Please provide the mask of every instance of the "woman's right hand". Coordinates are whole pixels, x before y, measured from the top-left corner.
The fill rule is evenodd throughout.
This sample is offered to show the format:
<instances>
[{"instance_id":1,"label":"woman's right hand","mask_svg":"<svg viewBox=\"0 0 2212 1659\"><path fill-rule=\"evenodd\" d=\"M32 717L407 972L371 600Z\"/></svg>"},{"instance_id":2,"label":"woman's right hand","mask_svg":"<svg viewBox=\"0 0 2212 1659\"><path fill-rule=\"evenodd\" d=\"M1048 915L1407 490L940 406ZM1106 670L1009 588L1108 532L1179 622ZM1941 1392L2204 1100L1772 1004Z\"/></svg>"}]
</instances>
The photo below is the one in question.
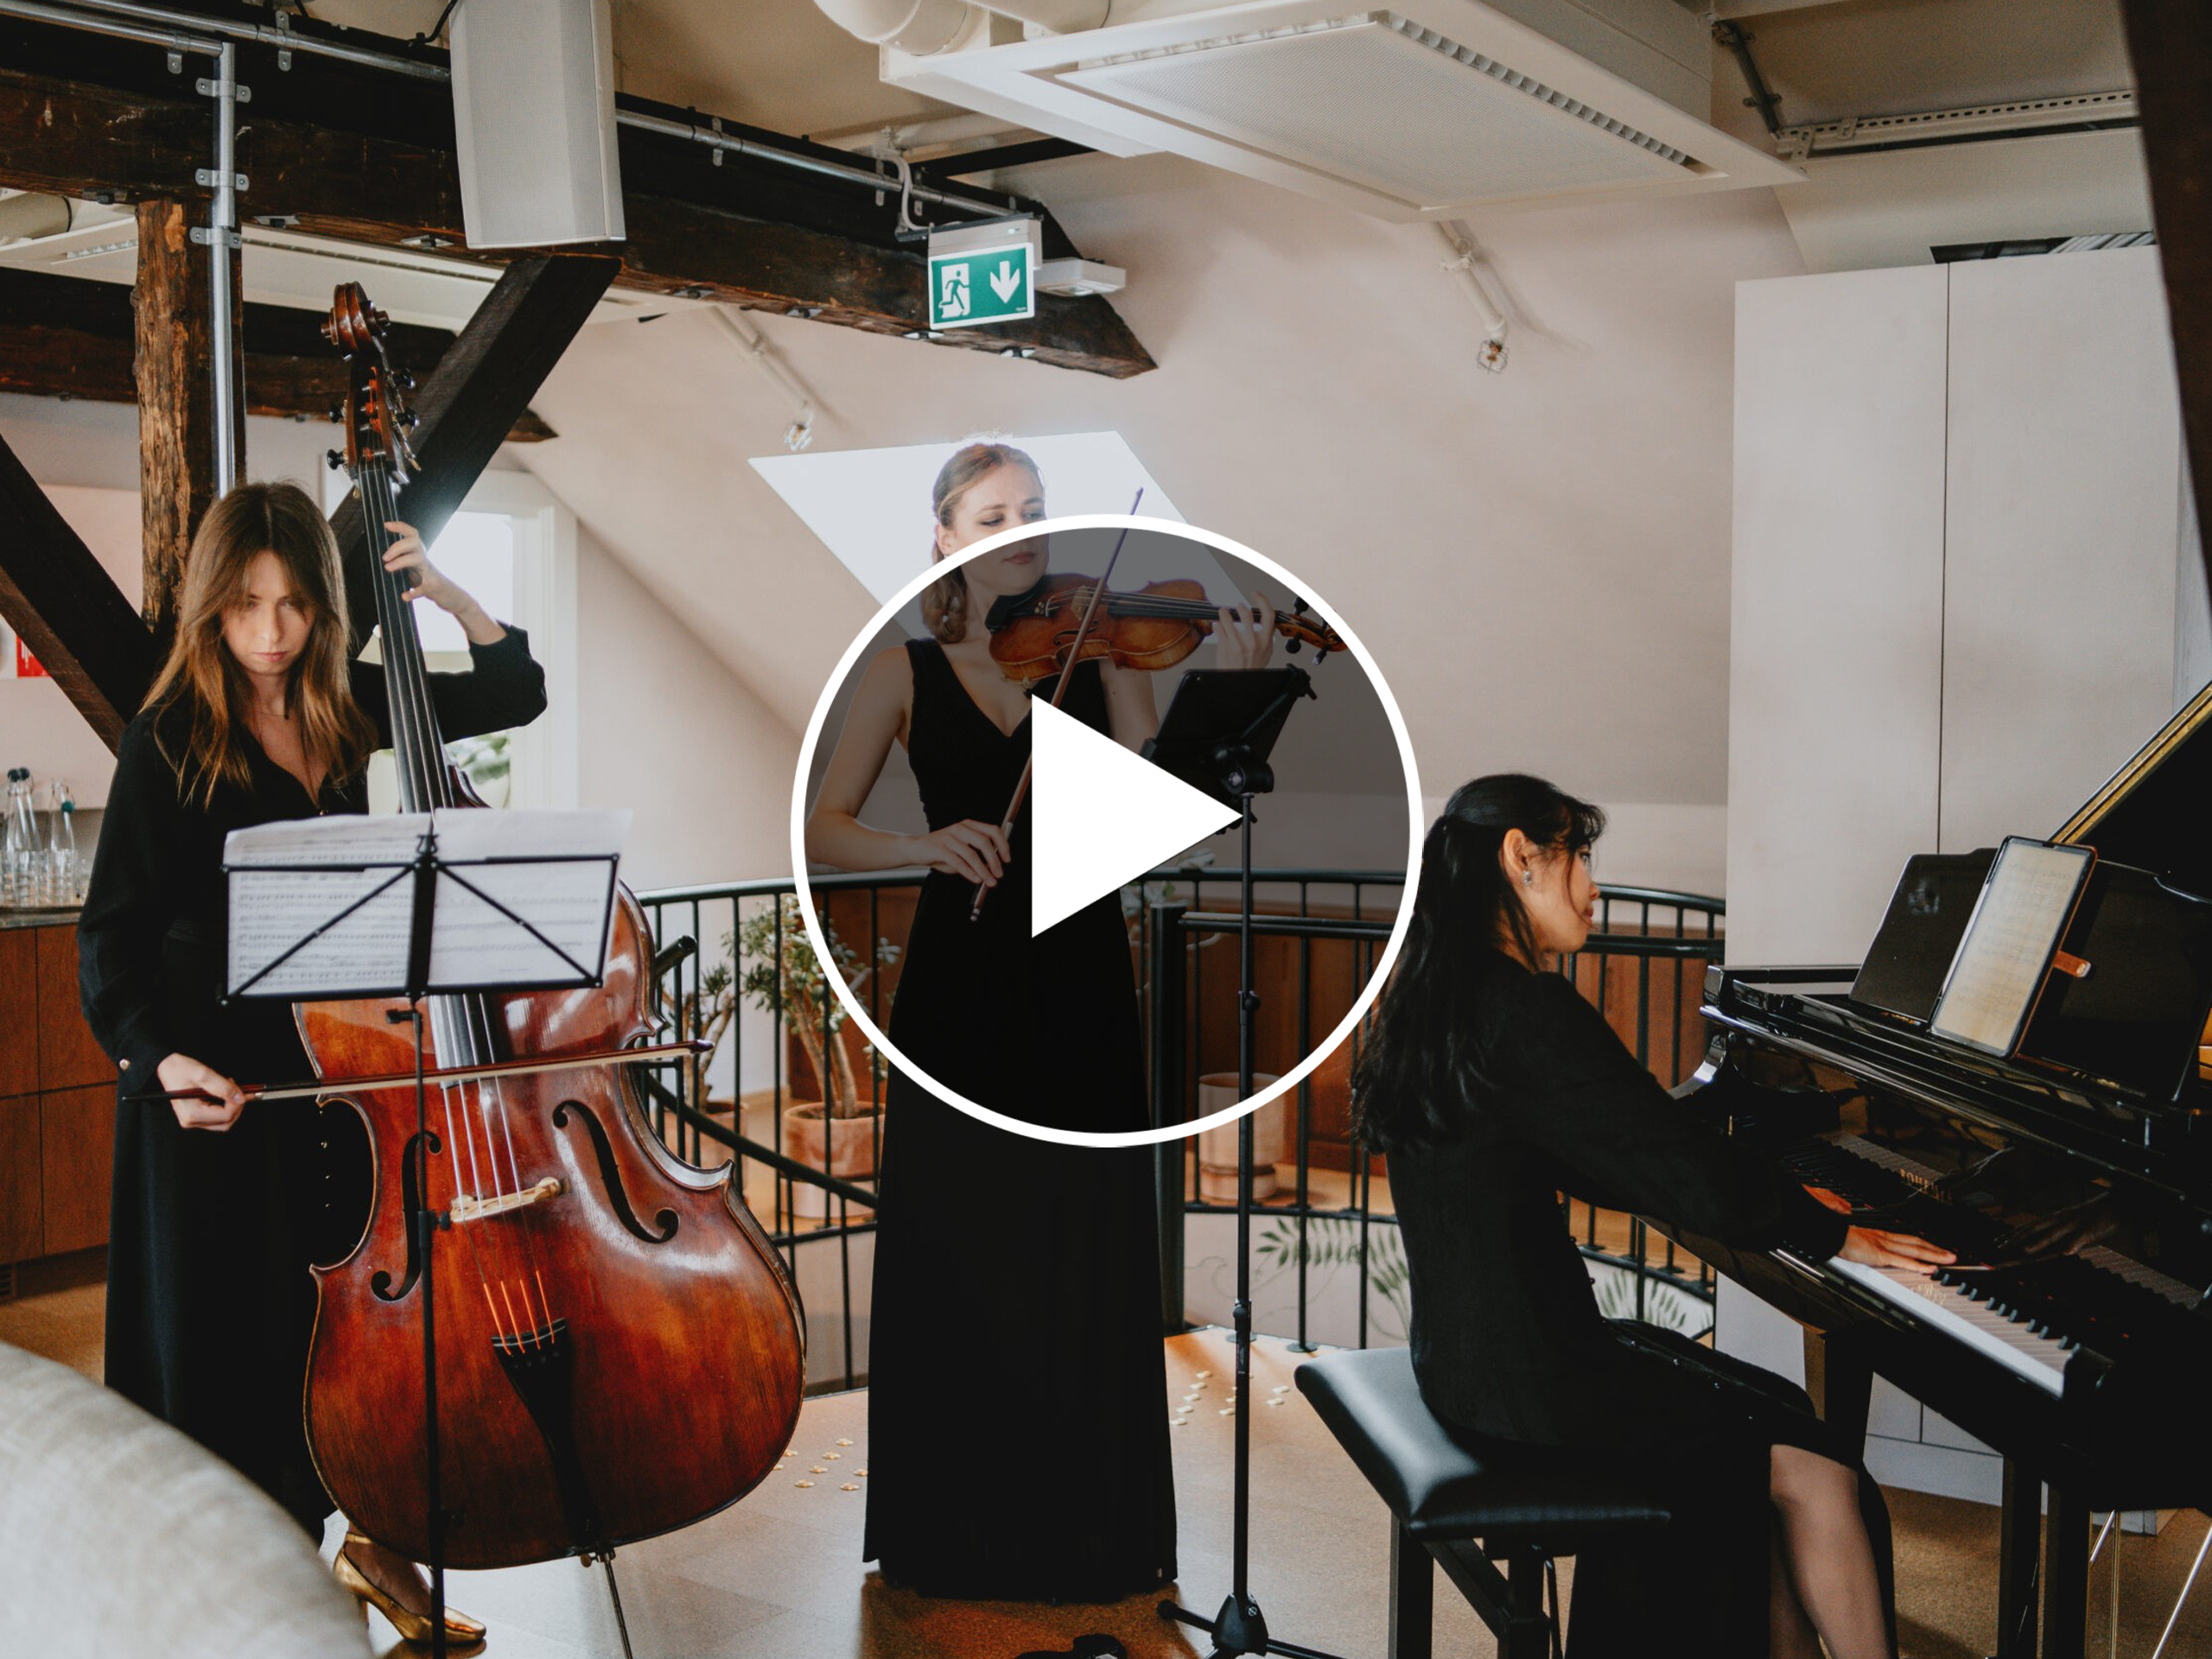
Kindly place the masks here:
<instances>
[{"instance_id":1,"label":"woman's right hand","mask_svg":"<svg viewBox=\"0 0 2212 1659\"><path fill-rule=\"evenodd\" d=\"M1011 855L1007 836L999 826L967 819L914 839L922 862L932 869L960 876L971 882L988 887L995 885Z\"/></svg>"},{"instance_id":2,"label":"woman's right hand","mask_svg":"<svg viewBox=\"0 0 2212 1659\"><path fill-rule=\"evenodd\" d=\"M1955 1254L1915 1236L1853 1225L1838 1255L1844 1260L1876 1268L1907 1269L1924 1275L1957 1261Z\"/></svg>"},{"instance_id":3,"label":"woman's right hand","mask_svg":"<svg viewBox=\"0 0 2212 1659\"><path fill-rule=\"evenodd\" d=\"M156 1074L164 1090L199 1090L213 1099L180 1098L170 1102L179 1124L188 1129L227 1130L236 1122L246 1099L236 1083L200 1062L180 1052L172 1052L160 1063Z\"/></svg>"}]
</instances>

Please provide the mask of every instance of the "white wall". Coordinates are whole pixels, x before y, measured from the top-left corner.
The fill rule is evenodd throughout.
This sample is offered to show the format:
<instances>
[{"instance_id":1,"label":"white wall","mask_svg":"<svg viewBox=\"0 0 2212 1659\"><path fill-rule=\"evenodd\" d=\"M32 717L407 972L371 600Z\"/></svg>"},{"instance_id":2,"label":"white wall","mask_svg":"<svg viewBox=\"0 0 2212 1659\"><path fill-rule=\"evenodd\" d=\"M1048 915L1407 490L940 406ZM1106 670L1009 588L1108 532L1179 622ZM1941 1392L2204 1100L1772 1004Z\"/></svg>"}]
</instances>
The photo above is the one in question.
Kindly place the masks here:
<instances>
[{"instance_id":1,"label":"white wall","mask_svg":"<svg viewBox=\"0 0 2212 1659\"><path fill-rule=\"evenodd\" d=\"M577 537L579 774L581 805L632 807L637 815L624 865L624 878L635 890L788 873L790 796L798 754L798 734L780 721L585 528Z\"/></svg>"}]
</instances>

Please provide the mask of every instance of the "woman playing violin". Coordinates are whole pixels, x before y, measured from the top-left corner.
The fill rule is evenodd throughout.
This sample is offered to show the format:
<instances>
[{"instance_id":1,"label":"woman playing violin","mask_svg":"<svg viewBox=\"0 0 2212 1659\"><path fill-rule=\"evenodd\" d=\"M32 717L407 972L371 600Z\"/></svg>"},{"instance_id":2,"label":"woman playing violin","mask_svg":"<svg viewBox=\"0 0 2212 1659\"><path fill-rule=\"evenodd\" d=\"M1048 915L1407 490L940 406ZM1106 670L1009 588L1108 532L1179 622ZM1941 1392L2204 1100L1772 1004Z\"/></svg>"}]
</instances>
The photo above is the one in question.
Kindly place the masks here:
<instances>
[{"instance_id":1,"label":"woman playing violin","mask_svg":"<svg viewBox=\"0 0 2212 1659\"><path fill-rule=\"evenodd\" d=\"M933 1593L980 1598L1111 1599L1173 1577L1175 1519L1166 1436L1151 1153L1054 1144L987 1127L894 1071L888 1083L873 1308L867 1556L891 1580ZM1113 1131L1146 1127L1146 1096L1129 946L1117 898L1110 893L1033 940L1029 931L1027 812L1001 826L1029 752L1028 697L1056 690L1052 677L1024 691L994 663L984 621L995 599L1027 593L1045 573L1048 549L1041 539L1008 545L947 573L924 598L930 636L879 654L865 670L806 827L809 857L849 870L927 866L890 1015L889 1033L903 1054L944 1085L990 1109L1052 1128ZM936 480L931 558L942 561L982 537L1046 517L1043 480L1029 456L1004 444L976 443L957 451ZM1134 748L1157 728L1152 687L1145 672L1089 660L1076 667L1061 709ZM1003 1385L991 1439L1054 1462L1052 1479L1020 1483L980 1477L970 1437L947 1428L969 1418L979 1375ZM870 827L858 818L894 741L906 749L931 827L919 836ZM1258 667L1272 645L1265 604L1216 618L1221 667ZM989 891L979 918L969 919L977 883ZM948 1364L944 1344L957 1332L960 1361Z\"/></svg>"},{"instance_id":2,"label":"woman playing violin","mask_svg":"<svg viewBox=\"0 0 2212 1659\"><path fill-rule=\"evenodd\" d=\"M344 1255L359 1236L369 1195L365 1145L353 1114L287 1103L249 1103L239 1083L292 1083L310 1075L289 1007L279 1001L219 1001L226 958L223 840L228 830L272 821L366 810L365 764L391 738L383 671L352 658L338 549L327 521L305 492L280 483L239 485L209 511L188 555L175 640L143 708L124 731L79 931L81 999L90 1027L120 1071L107 1300L105 1365L108 1383L226 1459L276 1497L318 1541L330 1508L304 1439L301 1396L317 1300L308 1264ZM428 563L416 533L396 522L385 563L416 582L409 599L431 602L458 620L469 642L473 671L429 677L442 729L456 737L524 725L544 709L543 677L519 630L505 627ZM342 1583L383 1610L410 1640L429 1638L429 1594L416 1567L357 1534L350 1534L335 1566ZM449 1640L480 1640L483 1627L448 1611ZM145 1098L160 1091L199 1090L200 1098Z\"/></svg>"}]
</instances>

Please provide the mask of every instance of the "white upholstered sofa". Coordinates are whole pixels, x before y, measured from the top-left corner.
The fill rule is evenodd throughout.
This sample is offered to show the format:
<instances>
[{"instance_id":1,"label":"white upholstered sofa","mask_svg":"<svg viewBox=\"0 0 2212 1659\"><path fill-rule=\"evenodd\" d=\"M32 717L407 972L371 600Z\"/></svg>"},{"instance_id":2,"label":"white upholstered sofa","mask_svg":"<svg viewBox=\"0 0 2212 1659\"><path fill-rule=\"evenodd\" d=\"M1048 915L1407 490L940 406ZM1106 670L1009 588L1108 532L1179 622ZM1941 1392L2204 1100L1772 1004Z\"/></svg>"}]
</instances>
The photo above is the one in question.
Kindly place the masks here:
<instances>
[{"instance_id":1,"label":"white upholstered sofa","mask_svg":"<svg viewBox=\"0 0 2212 1659\"><path fill-rule=\"evenodd\" d=\"M105 1389L61 1366L0 1342L0 1651L29 1659L137 1659L137 1656L220 1656L222 1659L361 1659L372 1650L354 1601L337 1586L305 1535L280 1507L235 1471L185 1436Z\"/></svg>"}]
</instances>

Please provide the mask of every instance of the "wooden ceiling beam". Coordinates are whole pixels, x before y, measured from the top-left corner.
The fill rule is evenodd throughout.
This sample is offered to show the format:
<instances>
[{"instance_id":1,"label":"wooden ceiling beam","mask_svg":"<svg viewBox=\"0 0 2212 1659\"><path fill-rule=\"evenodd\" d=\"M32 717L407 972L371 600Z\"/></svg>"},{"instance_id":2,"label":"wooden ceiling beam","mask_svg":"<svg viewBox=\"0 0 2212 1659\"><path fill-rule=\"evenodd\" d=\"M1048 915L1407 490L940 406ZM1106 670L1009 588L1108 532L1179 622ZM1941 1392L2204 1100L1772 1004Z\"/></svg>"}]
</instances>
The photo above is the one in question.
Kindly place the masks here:
<instances>
[{"instance_id":1,"label":"wooden ceiling beam","mask_svg":"<svg viewBox=\"0 0 2212 1659\"><path fill-rule=\"evenodd\" d=\"M619 285L672 296L708 298L880 334L925 338L925 257L914 247L867 238L849 229L866 192L808 190L781 177L764 181L765 164L710 168L698 146L624 130L621 138L628 242L620 247ZM252 181L240 208L245 218L279 218L307 232L372 245L435 247L452 257L501 264L512 254L467 249L451 137L367 135L281 117L259 105L238 138L240 165ZM204 195L191 181L206 148L204 106L183 97L0 69L0 185L79 196ZM1039 363L1122 378L1156 365L1105 298L1046 296L1033 320L939 333L932 343L965 350L1030 355ZM791 206L810 196L832 204L801 224Z\"/></svg>"},{"instance_id":2,"label":"wooden ceiling beam","mask_svg":"<svg viewBox=\"0 0 2212 1659\"><path fill-rule=\"evenodd\" d=\"M410 437L419 467L399 498L399 510L429 543L454 512L606 290L619 265L611 255L531 255L512 261L447 352L410 401L419 423ZM332 517L346 579L355 647L365 642L375 617L365 527L358 491Z\"/></svg>"},{"instance_id":3,"label":"wooden ceiling beam","mask_svg":"<svg viewBox=\"0 0 2212 1659\"><path fill-rule=\"evenodd\" d=\"M2208 582L2212 582L2212 117L2204 92L2212 83L2212 9L2202 0L2122 0L2122 12L2135 73L2156 230L2163 264L2178 376L2186 449L2190 466Z\"/></svg>"},{"instance_id":4,"label":"wooden ceiling beam","mask_svg":"<svg viewBox=\"0 0 2212 1659\"><path fill-rule=\"evenodd\" d=\"M4 441L0 441L0 611L61 690L112 750L149 687L157 665L155 638L108 573L72 530Z\"/></svg>"},{"instance_id":5,"label":"wooden ceiling beam","mask_svg":"<svg viewBox=\"0 0 2212 1659\"><path fill-rule=\"evenodd\" d=\"M174 199L151 198L138 202L137 276L129 301L135 321L134 374L138 416L143 570L142 615L153 633L157 654L165 657L174 631L188 553L200 523L219 494L217 470L218 428L213 406L214 334L210 311L210 258L232 260L232 385L244 385L243 312L236 249L215 251L191 239L193 213ZM245 477L245 419L243 407L229 411L238 477Z\"/></svg>"},{"instance_id":6,"label":"wooden ceiling beam","mask_svg":"<svg viewBox=\"0 0 2212 1659\"><path fill-rule=\"evenodd\" d=\"M131 290L122 284L0 267L0 392L117 403L137 402ZM244 315L244 408L247 415L321 422L346 393L343 362L320 334L322 315L293 307L247 303ZM423 377L431 372L454 341L451 331L396 322L391 335L393 353ZM556 435L540 418L527 410L507 435L509 442L537 442Z\"/></svg>"}]
</instances>

